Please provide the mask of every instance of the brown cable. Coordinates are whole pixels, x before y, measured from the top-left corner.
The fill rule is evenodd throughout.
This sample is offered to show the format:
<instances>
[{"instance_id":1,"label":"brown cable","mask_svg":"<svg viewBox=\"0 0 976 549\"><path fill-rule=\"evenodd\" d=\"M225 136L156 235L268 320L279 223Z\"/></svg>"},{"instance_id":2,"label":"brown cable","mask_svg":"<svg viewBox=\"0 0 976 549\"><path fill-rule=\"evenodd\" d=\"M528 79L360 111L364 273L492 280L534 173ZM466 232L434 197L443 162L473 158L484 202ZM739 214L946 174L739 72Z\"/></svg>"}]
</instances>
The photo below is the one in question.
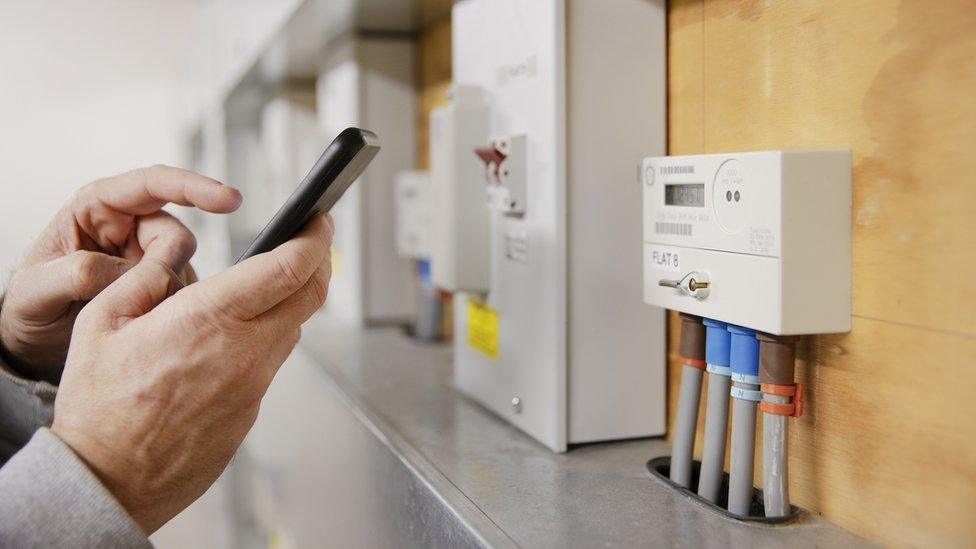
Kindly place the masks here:
<instances>
[{"instance_id":1,"label":"brown cable","mask_svg":"<svg viewBox=\"0 0 976 549\"><path fill-rule=\"evenodd\" d=\"M679 354L684 358L699 361L705 361L705 356L706 327L702 324L701 317L685 313L679 313L681 324Z\"/></svg>"},{"instance_id":2,"label":"brown cable","mask_svg":"<svg viewBox=\"0 0 976 549\"><path fill-rule=\"evenodd\" d=\"M793 385L795 370L795 348L798 337L792 336L779 336L762 333L757 335L760 342L759 349L759 375L761 383L776 385Z\"/></svg>"}]
</instances>

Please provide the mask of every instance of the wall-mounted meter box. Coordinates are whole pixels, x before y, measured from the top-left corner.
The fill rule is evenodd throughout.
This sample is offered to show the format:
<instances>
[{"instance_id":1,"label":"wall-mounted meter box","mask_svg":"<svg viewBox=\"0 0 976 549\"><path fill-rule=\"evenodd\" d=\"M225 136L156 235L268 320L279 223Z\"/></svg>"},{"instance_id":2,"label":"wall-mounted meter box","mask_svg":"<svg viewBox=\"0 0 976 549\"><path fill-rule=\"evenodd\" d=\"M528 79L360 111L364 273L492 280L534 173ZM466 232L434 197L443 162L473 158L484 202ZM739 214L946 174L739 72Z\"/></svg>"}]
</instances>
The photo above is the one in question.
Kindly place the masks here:
<instances>
[{"instance_id":1,"label":"wall-mounted meter box","mask_svg":"<svg viewBox=\"0 0 976 549\"><path fill-rule=\"evenodd\" d=\"M329 142L319 126L316 118L315 89L307 88L285 88L280 90L262 107L260 125L262 146L265 152L271 177L264 196L249 195L249 201L261 202L264 210L259 227L263 227L266 222L294 191L296 185L315 163Z\"/></svg>"},{"instance_id":2,"label":"wall-mounted meter box","mask_svg":"<svg viewBox=\"0 0 976 549\"><path fill-rule=\"evenodd\" d=\"M781 335L849 332L851 325L851 153L846 150L794 150L645 158L641 168L644 188L644 295L646 303Z\"/></svg>"},{"instance_id":3,"label":"wall-mounted meter box","mask_svg":"<svg viewBox=\"0 0 976 549\"><path fill-rule=\"evenodd\" d=\"M438 287L448 291L465 291L482 293L488 290L489 268L489 213L485 206L486 202L481 162L472 152L488 140L490 115L483 88L478 86L454 84L448 91L448 103L433 110L430 116L430 164L432 204L431 231L432 238L431 275L433 283Z\"/></svg>"},{"instance_id":4,"label":"wall-mounted meter box","mask_svg":"<svg viewBox=\"0 0 976 549\"><path fill-rule=\"evenodd\" d=\"M477 192L478 211L488 215L487 243L465 250L486 260L484 288L455 294L455 384L460 390L555 451L565 451L568 444L664 434L665 428L665 314L642 303L641 186L634 170L649 149L665 153L665 8L663 0L461 0L453 5L452 32L453 77L456 85L479 87L488 123L478 144L468 145L456 158L475 170L454 184Z\"/></svg>"},{"instance_id":5,"label":"wall-mounted meter box","mask_svg":"<svg viewBox=\"0 0 976 549\"><path fill-rule=\"evenodd\" d=\"M406 170L398 173L395 182L396 245L397 253L402 257L421 260L429 259L431 248L431 204L429 172L421 170Z\"/></svg>"},{"instance_id":6,"label":"wall-mounted meter box","mask_svg":"<svg viewBox=\"0 0 976 549\"><path fill-rule=\"evenodd\" d=\"M406 36L345 36L329 48L329 54L323 58L316 84L318 120L329 141L349 126L371 129L380 137L381 150L355 184L351 185L332 211L337 229L332 248L333 270L329 299L324 312L354 324L392 324L409 323L416 313L417 292L414 262L399 255L396 248L394 180L398 172L414 167L416 145L415 125L415 42Z\"/></svg>"}]
</instances>

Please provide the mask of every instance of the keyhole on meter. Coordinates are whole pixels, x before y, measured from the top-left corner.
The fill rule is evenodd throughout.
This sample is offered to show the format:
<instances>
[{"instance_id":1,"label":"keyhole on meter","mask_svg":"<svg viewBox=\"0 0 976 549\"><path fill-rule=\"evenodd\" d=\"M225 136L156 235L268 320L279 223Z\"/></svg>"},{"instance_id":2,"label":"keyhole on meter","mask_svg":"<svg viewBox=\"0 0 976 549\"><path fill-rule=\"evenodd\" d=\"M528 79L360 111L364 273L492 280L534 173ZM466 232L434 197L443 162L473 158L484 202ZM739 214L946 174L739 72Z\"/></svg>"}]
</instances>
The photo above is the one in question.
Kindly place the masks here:
<instances>
[{"instance_id":1,"label":"keyhole on meter","mask_svg":"<svg viewBox=\"0 0 976 549\"><path fill-rule=\"evenodd\" d=\"M709 287L709 282L698 282L695 278L691 278L688 283L688 287L692 292L696 291L700 289L704 289Z\"/></svg>"}]
</instances>

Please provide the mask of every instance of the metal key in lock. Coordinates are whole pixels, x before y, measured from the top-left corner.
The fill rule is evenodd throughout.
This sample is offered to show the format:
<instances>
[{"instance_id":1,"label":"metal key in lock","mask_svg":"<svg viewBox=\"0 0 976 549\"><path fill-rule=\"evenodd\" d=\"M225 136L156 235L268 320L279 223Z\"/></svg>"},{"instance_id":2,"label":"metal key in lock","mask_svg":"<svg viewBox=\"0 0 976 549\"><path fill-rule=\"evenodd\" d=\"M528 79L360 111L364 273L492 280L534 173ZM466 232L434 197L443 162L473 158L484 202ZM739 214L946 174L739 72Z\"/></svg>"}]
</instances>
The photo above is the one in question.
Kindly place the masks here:
<instances>
[{"instance_id":1,"label":"metal key in lock","mask_svg":"<svg viewBox=\"0 0 976 549\"><path fill-rule=\"evenodd\" d=\"M700 300L707 298L710 290L710 284L708 276L704 273L696 271L691 271L678 280L668 279L663 279L659 280L659 286L674 288L689 296L693 297Z\"/></svg>"}]
</instances>

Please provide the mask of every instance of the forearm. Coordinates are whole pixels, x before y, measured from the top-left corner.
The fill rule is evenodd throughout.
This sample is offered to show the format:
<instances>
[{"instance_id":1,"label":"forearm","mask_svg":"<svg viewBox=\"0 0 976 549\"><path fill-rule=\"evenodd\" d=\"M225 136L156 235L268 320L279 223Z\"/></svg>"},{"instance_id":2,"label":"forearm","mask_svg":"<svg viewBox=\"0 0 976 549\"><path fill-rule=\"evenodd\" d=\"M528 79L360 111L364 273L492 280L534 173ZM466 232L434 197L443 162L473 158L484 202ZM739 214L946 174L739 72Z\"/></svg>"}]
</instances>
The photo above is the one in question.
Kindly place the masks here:
<instances>
[{"instance_id":1,"label":"forearm","mask_svg":"<svg viewBox=\"0 0 976 549\"><path fill-rule=\"evenodd\" d=\"M28 444L12 457L0 470L0 546L33 547L151 547L147 538L122 507L73 451L48 429L42 428L36 432Z\"/></svg>"},{"instance_id":2,"label":"forearm","mask_svg":"<svg viewBox=\"0 0 976 549\"><path fill-rule=\"evenodd\" d=\"M0 465L6 462L10 457L27 443L38 428L50 425L53 417L53 407L57 389L48 383L28 380L18 376L0 360Z\"/></svg>"}]
</instances>

